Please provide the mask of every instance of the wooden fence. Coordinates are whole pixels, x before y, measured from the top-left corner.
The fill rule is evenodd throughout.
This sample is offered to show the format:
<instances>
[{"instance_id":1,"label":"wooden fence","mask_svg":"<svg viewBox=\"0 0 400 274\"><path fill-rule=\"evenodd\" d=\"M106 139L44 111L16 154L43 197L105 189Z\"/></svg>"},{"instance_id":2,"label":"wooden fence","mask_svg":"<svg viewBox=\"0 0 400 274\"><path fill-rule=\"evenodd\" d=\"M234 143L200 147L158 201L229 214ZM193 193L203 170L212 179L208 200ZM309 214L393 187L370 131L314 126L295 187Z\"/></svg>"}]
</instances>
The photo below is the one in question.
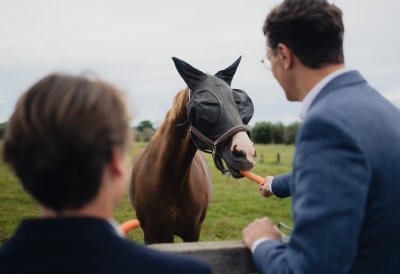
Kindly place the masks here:
<instances>
[{"instance_id":1,"label":"wooden fence","mask_svg":"<svg viewBox=\"0 0 400 274\"><path fill-rule=\"evenodd\" d=\"M206 242L186 243L164 244L157 244L149 245L148 247L159 250L188 255L197 258L206 262L211 266L214 274L222 273L241 274L256 273L256 270L253 264L251 256L251 252L247 249L242 241L221 241L217 242Z\"/></svg>"}]
</instances>

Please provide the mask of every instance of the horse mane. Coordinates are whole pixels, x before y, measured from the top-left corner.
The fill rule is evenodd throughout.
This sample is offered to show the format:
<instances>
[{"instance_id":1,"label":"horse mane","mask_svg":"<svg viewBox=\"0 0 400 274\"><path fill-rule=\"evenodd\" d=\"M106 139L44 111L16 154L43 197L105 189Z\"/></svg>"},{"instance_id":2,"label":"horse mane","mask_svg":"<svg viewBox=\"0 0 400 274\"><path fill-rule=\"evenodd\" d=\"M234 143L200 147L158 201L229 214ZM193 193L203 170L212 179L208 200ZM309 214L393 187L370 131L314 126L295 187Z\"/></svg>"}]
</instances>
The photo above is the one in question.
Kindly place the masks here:
<instances>
[{"instance_id":1,"label":"horse mane","mask_svg":"<svg viewBox=\"0 0 400 274\"><path fill-rule=\"evenodd\" d=\"M156 133L142 152L137 157L132 172L130 188L130 199L135 209L136 215L141 223L141 227L144 233L144 241L148 244L174 241L173 235L181 237L183 241L188 242L199 241L201 225L206 215L211 195L211 175L206 161L192 142L189 128L190 124L187 120L187 110L186 106L189 96L189 88L185 88L176 94L170 107Z\"/></svg>"},{"instance_id":2,"label":"horse mane","mask_svg":"<svg viewBox=\"0 0 400 274\"><path fill-rule=\"evenodd\" d=\"M174 122L174 126L177 126L179 124L183 124L185 123L187 118L186 105L188 100L189 94L189 88L187 87L180 91L176 94L173 100L172 107L168 110L162 123L159 127L154 136L160 135L162 133L166 131L169 126L171 126L171 122L175 121Z\"/></svg>"}]
</instances>

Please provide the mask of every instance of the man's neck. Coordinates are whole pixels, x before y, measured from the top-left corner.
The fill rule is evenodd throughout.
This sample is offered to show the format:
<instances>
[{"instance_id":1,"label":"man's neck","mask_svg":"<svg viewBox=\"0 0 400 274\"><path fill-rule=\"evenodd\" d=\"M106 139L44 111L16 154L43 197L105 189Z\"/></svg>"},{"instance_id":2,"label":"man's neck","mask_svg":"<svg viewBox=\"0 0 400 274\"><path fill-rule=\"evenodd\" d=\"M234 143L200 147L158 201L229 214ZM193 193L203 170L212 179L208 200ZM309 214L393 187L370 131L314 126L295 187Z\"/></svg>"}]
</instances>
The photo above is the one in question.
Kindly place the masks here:
<instances>
[{"instance_id":1,"label":"man's neck","mask_svg":"<svg viewBox=\"0 0 400 274\"><path fill-rule=\"evenodd\" d=\"M64 209L60 211L56 211L52 209L46 207L42 207L41 216L45 218L68 217L91 217L103 219L111 219L113 216L113 210L115 206L112 199L108 197L110 191L104 188L100 188L98 195L94 199L83 206L77 209Z\"/></svg>"},{"instance_id":2,"label":"man's neck","mask_svg":"<svg viewBox=\"0 0 400 274\"><path fill-rule=\"evenodd\" d=\"M41 211L41 217L46 218L68 217L91 217L103 219L111 219L113 215L96 209L91 207L86 207L78 209L66 209L58 212L48 208L44 207L43 207Z\"/></svg>"},{"instance_id":3,"label":"man's neck","mask_svg":"<svg viewBox=\"0 0 400 274\"><path fill-rule=\"evenodd\" d=\"M303 101L304 97L310 92L315 85L328 75L335 71L344 67L344 64L335 64L333 65L328 65L322 68L318 69L313 69L306 67L303 66L301 70L299 70L298 78L297 84L299 92L299 101Z\"/></svg>"}]
</instances>

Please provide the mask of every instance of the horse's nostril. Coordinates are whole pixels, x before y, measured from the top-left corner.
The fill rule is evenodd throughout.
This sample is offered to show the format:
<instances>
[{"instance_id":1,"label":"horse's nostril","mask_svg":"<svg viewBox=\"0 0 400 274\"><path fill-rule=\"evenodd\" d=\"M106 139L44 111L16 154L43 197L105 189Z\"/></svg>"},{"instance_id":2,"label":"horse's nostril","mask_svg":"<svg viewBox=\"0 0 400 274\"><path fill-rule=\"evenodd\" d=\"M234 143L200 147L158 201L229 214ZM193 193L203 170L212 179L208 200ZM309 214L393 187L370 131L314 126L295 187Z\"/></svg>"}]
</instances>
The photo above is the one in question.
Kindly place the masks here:
<instances>
[{"instance_id":1,"label":"horse's nostril","mask_svg":"<svg viewBox=\"0 0 400 274\"><path fill-rule=\"evenodd\" d=\"M238 150L234 149L232 152L233 156L236 158L246 158L246 153L242 150Z\"/></svg>"}]
</instances>

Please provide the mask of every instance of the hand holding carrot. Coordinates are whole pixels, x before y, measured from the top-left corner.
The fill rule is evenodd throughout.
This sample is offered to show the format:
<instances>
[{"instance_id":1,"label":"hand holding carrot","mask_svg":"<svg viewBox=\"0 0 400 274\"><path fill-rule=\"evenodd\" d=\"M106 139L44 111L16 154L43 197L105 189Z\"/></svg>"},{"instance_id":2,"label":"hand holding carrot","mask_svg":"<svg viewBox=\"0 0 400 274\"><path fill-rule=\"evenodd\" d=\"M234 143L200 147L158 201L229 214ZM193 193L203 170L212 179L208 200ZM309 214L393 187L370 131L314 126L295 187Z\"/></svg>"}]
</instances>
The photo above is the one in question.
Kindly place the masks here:
<instances>
[{"instance_id":1,"label":"hand holding carrot","mask_svg":"<svg viewBox=\"0 0 400 274\"><path fill-rule=\"evenodd\" d=\"M270 186L272 182L273 177L271 176L267 176L265 179L258 175L254 173L249 170L241 170L240 173L244 176L254 181L259 184L259 190L262 196L263 195L265 197L269 197L273 195L272 191L271 193L271 188Z\"/></svg>"},{"instance_id":2,"label":"hand holding carrot","mask_svg":"<svg viewBox=\"0 0 400 274\"><path fill-rule=\"evenodd\" d=\"M267 197L273 196L273 194L271 190L271 185L273 178L273 176L267 176L265 179L264 183L260 184L259 191L262 196Z\"/></svg>"}]
</instances>

